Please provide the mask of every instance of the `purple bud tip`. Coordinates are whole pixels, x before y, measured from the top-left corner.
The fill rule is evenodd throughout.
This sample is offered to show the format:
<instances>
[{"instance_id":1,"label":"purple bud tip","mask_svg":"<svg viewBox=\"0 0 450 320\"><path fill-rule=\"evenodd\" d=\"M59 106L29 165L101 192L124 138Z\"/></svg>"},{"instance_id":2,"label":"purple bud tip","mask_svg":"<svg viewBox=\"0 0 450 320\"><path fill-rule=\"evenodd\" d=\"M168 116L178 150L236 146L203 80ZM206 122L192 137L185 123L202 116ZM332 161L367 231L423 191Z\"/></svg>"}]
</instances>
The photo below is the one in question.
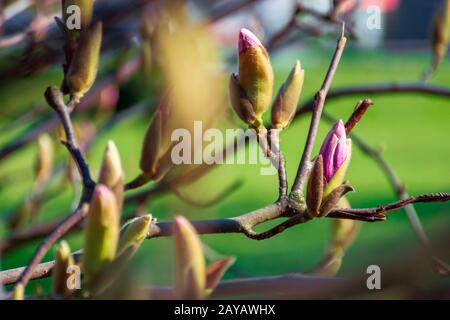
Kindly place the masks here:
<instances>
[{"instance_id":1,"label":"purple bud tip","mask_svg":"<svg viewBox=\"0 0 450 320\"><path fill-rule=\"evenodd\" d=\"M341 119L335 123L323 142L320 152L323 158L324 175L325 183L329 182L347 158L347 153L346 132L344 124Z\"/></svg>"},{"instance_id":2,"label":"purple bud tip","mask_svg":"<svg viewBox=\"0 0 450 320\"><path fill-rule=\"evenodd\" d=\"M245 51L250 48L257 46L262 46L261 42L260 41L250 30L243 28L240 30L239 37L238 48L239 54Z\"/></svg>"}]
</instances>

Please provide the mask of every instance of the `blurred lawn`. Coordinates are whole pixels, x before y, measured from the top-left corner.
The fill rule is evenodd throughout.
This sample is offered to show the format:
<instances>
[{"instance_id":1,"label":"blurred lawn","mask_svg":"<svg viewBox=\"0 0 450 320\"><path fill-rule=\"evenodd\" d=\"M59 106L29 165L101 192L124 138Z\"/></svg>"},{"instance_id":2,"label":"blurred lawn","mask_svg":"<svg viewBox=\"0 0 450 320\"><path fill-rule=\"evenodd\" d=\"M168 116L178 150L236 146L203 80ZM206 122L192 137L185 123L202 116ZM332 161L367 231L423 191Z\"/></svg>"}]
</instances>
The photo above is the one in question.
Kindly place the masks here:
<instances>
[{"instance_id":1,"label":"blurred lawn","mask_svg":"<svg viewBox=\"0 0 450 320\"><path fill-rule=\"evenodd\" d=\"M408 94L371 96L375 105L355 130L371 144L383 148L385 157L394 167L412 195L440 191L450 191L450 149L449 136L450 103L448 99ZM326 247L330 224L329 219L318 219L304 225L299 225L271 239L263 241L250 240L241 235L211 235L202 237L205 242L220 253L237 257L236 268L249 275L267 275L310 269L319 261ZM234 216L265 205L275 200L277 195L277 176L261 176L257 165L224 165L183 191L195 199L200 199L206 195L213 197L237 179L242 179L245 184L220 203L208 209L197 209L181 202L173 196L166 196L153 200L148 209L160 220L169 219L175 213L181 213L193 219ZM345 53L333 83L333 87L395 81L416 81L430 60L427 54L352 50L350 47ZM419 244L410 227L403 211L390 214L388 222L364 225L355 243L348 252L341 272L363 274L369 264L381 264L407 251L419 248ZM355 148L348 178L357 191L348 197L354 207L367 207L396 200L390 185L372 160ZM94 174L98 169L102 152L108 138L115 141L121 154L128 180L137 174L141 141L148 122L140 116L121 124L105 135L93 146L89 155L89 162ZM9 172L16 172L18 177L13 183L0 186L0 211L2 215L19 203L29 189L36 146L32 146L0 163L0 177ZM52 70L40 76L14 83L3 84L0 88L0 97L4 109L26 106L40 98L46 85L59 83L59 71ZM166 284L170 282L172 266L171 239L156 239L145 242L135 261L146 271L153 283ZM331 46L313 50L304 48L298 53L306 72L304 91L301 99L304 103L320 86L333 50ZM287 167L290 183L294 177L303 146L309 122L308 114L296 122L282 136L282 145L287 161ZM416 206L425 228L433 240L442 232L449 232L450 220L450 204L426 204ZM72 199L71 190L62 191L59 197L45 205L41 212L41 220L47 220L59 214L69 212ZM326 109L337 116L346 119L361 96L333 100L326 104ZM35 247L36 242L4 257L1 266L5 269L23 265L28 261ZM273 55L277 82L283 81L296 57L290 52ZM432 82L450 87L450 61L447 59ZM80 248L83 239L77 234L68 237L73 249ZM330 125L322 122L317 141L321 142ZM0 144L16 136L18 132L1 133ZM62 146L57 146L58 154L66 153ZM51 252L45 259L52 258ZM450 254L445 257L450 262Z\"/></svg>"}]
</instances>

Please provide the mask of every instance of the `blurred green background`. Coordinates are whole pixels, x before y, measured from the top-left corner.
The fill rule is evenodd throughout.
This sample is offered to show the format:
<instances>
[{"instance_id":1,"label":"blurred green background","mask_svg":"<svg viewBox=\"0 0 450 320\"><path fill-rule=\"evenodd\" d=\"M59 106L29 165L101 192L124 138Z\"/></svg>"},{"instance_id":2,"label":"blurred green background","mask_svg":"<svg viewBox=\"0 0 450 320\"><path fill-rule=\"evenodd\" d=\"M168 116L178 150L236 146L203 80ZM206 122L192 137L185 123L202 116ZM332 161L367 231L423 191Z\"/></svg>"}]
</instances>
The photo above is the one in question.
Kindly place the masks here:
<instances>
[{"instance_id":1,"label":"blurred green background","mask_svg":"<svg viewBox=\"0 0 450 320\"><path fill-rule=\"evenodd\" d=\"M384 156L392 164L411 195L450 190L450 149L449 136L450 104L448 99L415 94L370 95L375 104L354 131L373 146L382 148ZM240 234L214 235L202 236L203 241L219 253L236 257L235 267L240 275L272 275L295 271L308 271L319 262L325 251L330 231L330 219L317 219L304 225L298 225L273 238L262 241L251 240ZM173 195L166 195L153 199L146 209L161 221L168 220L178 212L192 219L202 219L235 216L268 204L277 199L277 176L261 176L258 165L222 165L182 191L194 199L202 199L205 195L212 198L238 179L244 181L243 185L217 204L207 209L199 209L186 204ZM429 54L422 52L404 52L356 49L351 43L345 52L331 88L375 83L417 81L430 60ZM419 250L420 244L409 225L405 212L401 210L390 214L387 222L364 224L355 242L346 255L340 275L364 275L369 264L382 265L412 250ZM143 136L151 116L140 115L128 119L103 135L90 149L88 160L95 177L107 140L111 139L117 144L128 180L138 174L138 162ZM370 207L397 200L387 179L373 160L354 147L348 178L357 191L348 197L354 207ZM300 57L305 73L305 83L301 103L310 99L321 84L334 49L332 45L314 46L306 42L302 49L272 54L277 89L286 77L295 59ZM0 217L5 219L8 213L22 202L32 185L34 163L37 147L34 143L2 162L0 166L0 177L13 173L15 178L0 185ZM43 105L42 93L48 85L60 83L60 68L49 68L37 76L9 83L5 81L0 87L0 99L4 110L18 108L37 102ZM147 273L149 284L171 284L172 271L172 250L170 237L146 240L134 261ZM289 182L294 178L303 147L311 115L306 114L296 121L281 136L281 145L286 157ZM450 204L416 204L417 210L428 234L435 245L440 234L450 232ZM68 187L40 210L39 221L47 221L64 212L70 212L73 199L72 191ZM1 261L1 269L7 269L26 265L38 243L34 242L6 254ZM356 96L332 100L325 105L326 110L338 117L347 119L358 100L367 96ZM450 62L448 58L441 66L432 83L450 87ZM73 250L82 247L82 234L78 232L67 237ZM0 133L0 141L2 145L17 136L24 128L13 131ZM331 124L322 121L314 154ZM68 156L62 145L56 145L57 152L62 157ZM50 284L48 279L31 282L30 291L36 283ZM232 270L227 273L227 277L236 277ZM450 251L443 258L450 262ZM53 259L50 251L44 260ZM438 279L443 286L448 280ZM3 228L0 238L7 234ZM425 254L422 263L427 264ZM257 230L268 228L267 224Z\"/></svg>"}]
</instances>

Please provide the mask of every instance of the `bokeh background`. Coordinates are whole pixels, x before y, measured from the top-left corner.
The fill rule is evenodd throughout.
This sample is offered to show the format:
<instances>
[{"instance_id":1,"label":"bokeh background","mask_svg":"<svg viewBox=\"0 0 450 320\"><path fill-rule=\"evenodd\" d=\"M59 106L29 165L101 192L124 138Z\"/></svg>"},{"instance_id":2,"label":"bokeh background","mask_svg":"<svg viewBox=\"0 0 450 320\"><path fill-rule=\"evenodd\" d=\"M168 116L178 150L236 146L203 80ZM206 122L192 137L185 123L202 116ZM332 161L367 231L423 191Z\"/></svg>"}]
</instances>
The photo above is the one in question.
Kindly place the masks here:
<instances>
[{"instance_id":1,"label":"bokeh background","mask_svg":"<svg viewBox=\"0 0 450 320\"><path fill-rule=\"evenodd\" d=\"M326 111L346 120L359 99L370 98L376 103L354 131L372 146L381 149L411 195L450 190L449 98L409 93L345 97L331 100L325 104ZM397 82L418 82L431 62L431 38L435 12L444 1L404 0L362 1L351 21L358 38L349 41L331 88ZM48 85L58 84L62 81L60 45L52 21L51 26L44 38L45 44L32 49L32 54L26 55L29 48L21 43L12 47L0 48L0 149L5 147L52 115L43 98L43 92ZM269 240L255 241L238 234L202 236L204 243L217 254L237 257L234 268L227 272L226 278L246 276L271 275L311 270L322 258L329 240L331 219L317 219L304 225L298 225ZM95 178L100 165L102 153L108 140L113 140L118 146L127 180L134 178L139 172L138 164L143 136L151 118L157 97L154 89L161 78L153 69L145 78L140 70L126 81L102 94L105 98L94 100L92 107L74 114L74 123L88 122L98 127L109 118L139 103L145 102L144 110L104 129L89 147L87 158ZM242 181L242 185L231 192L219 202L207 208L197 208L170 194L155 197L146 205L146 210L162 221L171 219L176 212L193 219L204 219L235 216L266 205L277 198L277 177L260 175L260 165L221 165L181 191L193 200L211 199L236 181ZM374 264L387 268L393 264L402 264L403 257L413 254L417 257L413 264L403 265L405 269L418 268L424 271L413 280L424 290L447 288L450 283L447 278L434 274L403 209L390 214L386 222L363 225L357 238L346 254L339 276L364 276L369 265ZM270 51L277 89L287 76L295 60L300 59L305 72L305 82L300 105L308 101L320 87L333 51L339 26L307 16L299 22L323 31L319 37L302 28L293 30ZM237 35L241 27L250 28L265 41L282 29L292 15L295 1L281 0L255 1L211 25L209 31L219 45L224 73L235 72ZM33 170L37 152L37 142L33 140L20 150L0 159L0 239L8 235L7 220L23 203L29 194L34 180ZM126 17L106 25L105 32L111 34L104 43L102 63L97 83L114 72L125 59L139 55L139 38L133 35L139 28L139 18L146 1L128 1ZM354 208L371 207L397 200L396 195L387 178L373 160L355 147L347 178L357 190L348 197ZM171 283L173 258L170 237L145 241L134 262L144 273L148 284L167 285ZM442 259L450 261L447 239L450 225L450 206L444 202L415 205L428 236ZM303 148L311 114L304 114L281 135L281 144L287 160L288 179L292 183ZM42 205L35 224L44 223L69 212L76 198L72 188L61 184L62 176L55 176L49 187L53 198ZM5 13L6 21L2 28L3 37L25 30L37 10L30 1L17 1ZM195 22L220 15L240 1L188 1L188 13ZM33 241L2 254L0 262L2 270L26 265L39 241ZM429 83L450 88L450 60L446 57ZM370 30L366 28L367 7L373 4L381 8L381 30ZM53 132L58 165L62 165L68 156L64 146L57 144L57 134ZM321 12L327 12L330 0L301 2ZM76 232L66 237L74 250L82 247L82 233ZM113 10L120 1L98 1L95 10ZM319 128L318 142L322 141L331 124L323 121ZM385 297L408 298L408 293L399 291L385 293ZM57 15L58 3L49 2L48 16ZM101 108L102 103L108 105L108 98L117 94L117 99L107 111ZM48 287L49 279L31 282L30 291L37 282ZM38 110L25 121L23 117L31 110ZM126 206L125 211L133 210L133 206ZM53 259L50 251L45 260Z\"/></svg>"}]
</instances>

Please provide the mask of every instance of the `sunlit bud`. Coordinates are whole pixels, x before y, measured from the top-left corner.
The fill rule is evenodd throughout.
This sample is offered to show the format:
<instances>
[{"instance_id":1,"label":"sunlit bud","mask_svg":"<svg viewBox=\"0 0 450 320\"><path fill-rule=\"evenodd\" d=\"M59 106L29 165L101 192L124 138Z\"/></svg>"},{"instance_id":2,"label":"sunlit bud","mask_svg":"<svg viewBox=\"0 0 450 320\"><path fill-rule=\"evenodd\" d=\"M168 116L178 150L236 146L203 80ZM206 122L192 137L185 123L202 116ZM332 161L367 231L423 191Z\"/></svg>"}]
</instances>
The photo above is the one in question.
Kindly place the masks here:
<instances>
[{"instance_id":1,"label":"sunlit bud","mask_svg":"<svg viewBox=\"0 0 450 320\"><path fill-rule=\"evenodd\" d=\"M71 254L70 247L66 241L61 241L57 247L55 251L55 264L52 270L52 290L53 294L62 296L70 292L70 289L68 288L67 281L70 275L68 271L69 266L74 265L74 260Z\"/></svg>"},{"instance_id":2,"label":"sunlit bud","mask_svg":"<svg viewBox=\"0 0 450 320\"><path fill-rule=\"evenodd\" d=\"M433 38L433 49L435 58L434 64L436 65L440 62L447 52L450 42L450 0L446 0L445 6L443 10L439 12L436 20Z\"/></svg>"},{"instance_id":3,"label":"sunlit bud","mask_svg":"<svg viewBox=\"0 0 450 320\"><path fill-rule=\"evenodd\" d=\"M319 153L323 158L324 182L326 186L324 192L324 198L335 188L341 184L344 178L348 164L349 164L351 151L351 140L346 138L346 131L343 122L340 120L333 125L333 126L326 137L322 145ZM334 183L331 183L332 179Z\"/></svg>"},{"instance_id":4,"label":"sunlit bud","mask_svg":"<svg viewBox=\"0 0 450 320\"><path fill-rule=\"evenodd\" d=\"M18 284L13 288L12 300L24 300L24 286L22 284Z\"/></svg>"},{"instance_id":5,"label":"sunlit bud","mask_svg":"<svg viewBox=\"0 0 450 320\"><path fill-rule=\"evenodd\" d=\"M70 93L75 99L80 99L91 87L95 81L98 69L99 60L102 37L102 25L99 21L95 26L82 32L79 42L79 46L75 52L70 64L67 75L66 80Z\"/></svg>"},{"instance_id":6,"label":"sunlit bud","mask_svg":"<svg viewBox=\"0 0 450 320\"><path fill-rule=\"evenodd\" d=\"M134 246L138 247L146 237L149 231L152 220L152 215L145 215L140 217L135 218L129 221L121 228L120 232L120 236L118 248L117 253L119 255L126 249Z\"/></svg>"},{"instance_id":7,"label":"sunlit bud","mask_svg":"<svg viewBox=\"0 0 450 320\"><path fill-rule=\"evenodd\" d=\"M319 213L319 209L322 202L324 184L323 171L323 162L322 157L320 154L315 161L309 177L307 188L307 195L306 200L307 204L308 212L311 217L316 217Z\"/></svg>"},{"instance_id":8,"label":"sunlit bud","mask_svg":"<svg viewBox=\"0 0 450 320\"><path fill-rule=\"evenodd\" d=\"M302 89L304 80L304 71L301 67L299 59L297 60L286 81L281 87L279 91L276 99L272 108L272 115L271 113L272 124L275 128L282 129L286 128L289 124L294 116Z\"/></svg>"},{"instance_id":9,"label":"sunlit bud","mask_svg":"<svg viewBox=\"0 0 450 320\"><path fill-rule=\"evenodd\" d=\"M205 261L201 242L195 230L188 220L181 216L174 217L174 241L175 261L174 292L177 299L199 299L204 298L206 283Z\"/></svg>"},{"instance_id":10,"label":"sunlit bud","mask_svg":"<svg viewBox=\"0 0 450 320\"><path fill-rule=\"evenodd\" d=\"M108 143L104 153L103 158L102 164L99 175L98 183L104 185L114 192L116 199L118 203L118 208L120 209L122 205L123 195L123 171L122 167L119 153L116 146L114 142L110 140Z\"/></svg>"},{"instance_id":11,"label":"sunlit bud","mask_svg":"<svg viewBox=\"0 0 450 320\"><path fill-rule=\"evenodd\" d=\"M79 20L80 18L80 26L82 30L87 28L90 24L92 20L93 14L93 0L63 0L63 7L62 5L63 13L63 20L66 26L73 25L75 21L70 21L78 18L76 13L80 13Z\"/></svg>"},{"instance_id":12,"label":"sunlit bud","mask_svg":"<svg viewBox=\"0 0 450 320\"><path fill-rule=\"evenodd\" d=\"M161 111L157 110L148 129L147 129L143 144L140 162L140 167L144 175L150 179L154 177L156 173L161 144L162 134L162 116Z\"/></svg>"},{"instance_id":13,"label":"sunlit bud","mask_svg":"<svg viewBox=\"0 0 450 320\"><path fill-rule=\"evenodd\" d=\"M46 182L51 177L53 167L54 151L52 140L48 134L44 134L39 137L38 142L38 154L37 161L35 166L36 184L40 185Z\"/></svg>"},{"instance_id":14,"label":"sunlit bud","mask_svg":"<svg viewBox=\"0 0 450 320\"><path fill-rule=\"evenodd\" d=\"M97 272L101 270L104 265L114 259L118 242L119 230L119 214L115 197L113 193L104 185L97 185L93 195L89 209L85 230L83 261L82 265L86 283L89 284L95 277Z\"/></svg>"},{"instance_id":15,"label":"sunlit bud","mask_svg":"<svg viewBox=\"0 0 450 320\"><path fill-rule=\"evenodd\" d=\"M239 36L239 73L238 78L240 86L242 87L253 107L253 111L258 119L261 119L263 113L269 108L272 99L273 81L274 76L269 56L266 50L257 37L250 31L246 29L241 29Z\"/></svg>"}]
</instances>

